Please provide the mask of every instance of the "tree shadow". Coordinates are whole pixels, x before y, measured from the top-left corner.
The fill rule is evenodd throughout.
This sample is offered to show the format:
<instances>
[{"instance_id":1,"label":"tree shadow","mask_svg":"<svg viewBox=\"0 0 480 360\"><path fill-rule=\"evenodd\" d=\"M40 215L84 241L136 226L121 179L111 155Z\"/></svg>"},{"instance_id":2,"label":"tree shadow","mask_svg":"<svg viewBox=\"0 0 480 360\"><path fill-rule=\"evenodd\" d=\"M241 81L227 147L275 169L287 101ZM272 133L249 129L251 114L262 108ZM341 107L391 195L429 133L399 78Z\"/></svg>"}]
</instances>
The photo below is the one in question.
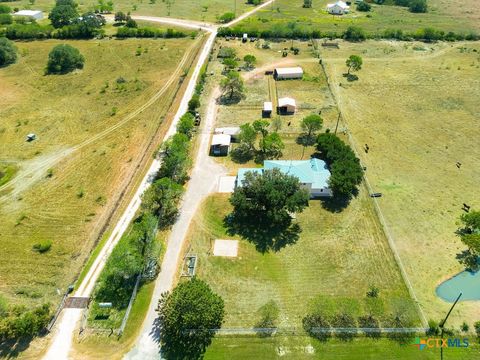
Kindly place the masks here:
<instances>
[{"instance_id":1,"label":"tree shadow","mask_svg":"<svg viewBox=\"0 0 480 360\"><path fill-rule=\"evenodd\" d=\"M207 330L186 330L188 334L182 334L182 336L168 336L164 335L162 338L162 346L160 351L161 357L170 360L187 360L202 359L207 347L211 344L215 331Z\"/></svg>"},{"instance_id":2,"label":"tree shadow","mask_svg":"<svg viewBox=\"0 0 480 360\"><path fill-rule=\"evenodd\" d=\"M466 249L456 254L456 258L459 262L461 264L465 267L465 270L471 272L475 272L479 270L480 264L480 258L478 257L468 249Z\"/></svg>"},{"instance_id":3,"label":"tree shadow","mask_svg":"<svg viewBox=\"0 0 480 360\"><path fill-rule=\"evenodd\" d=\"M17 340L8 340L0 343L0 358L10 359L19 357L20 354L26 350L27 350L33 338L25 338Z\"/></svg>"},{"instance_id":4,"label":"tree shadow","mask_svg":"<svg viewBox=\"0 0 480 360\"><path fill-rule=\"evenodd\" d=\"M354 74L350 74L344 73L343 76L344 77L350 82L356 81L360 78L358 76Z\"/></svg>"},{"instance_id":5,"label":"tree shadow","mask_svg":"<svg viewBox=\"0 0 480 360\"><path fill-rule=\"evenodd\" d=\"M217 98L217 104L220 105L224 105L228 106L229 105L233 105L237 104L242 100L242 96L232 96L232 97L225 95L221 95L221 96Z\"/></svg>"},{"instance_id":6,"label":"tree shadow","mask_svg":"<svg viewBox=\"0 0 480 360\"><path fill-rule=\"evenodd\" d=\"M326 210L333 213L339 213L346 209L350 203L353 198L358 196L358 189L355 189L353 194L339 194L332 197L326 198L321 199L322 203L322 207Z\"/></svg>"},{"instance_id":7,"label":"tree shadow","mask_svg":"<svg viewBox=\"0 0 480 360\"><path fill-rule=\"evenodd\" d=\"M231 151L230 153L232 161L236 163L243 164L253 159L254 155L253 151L246 146L244 145L240 145Z\"/></svg>"},{"instance_id":8,"label":"tree shadow","mask_svg":"<svg viewBox=\"0 0 480 360\"><path fill-rule=\"evenodd\" d=\"M290 215L278 221L273 221L260 212L253 216L242 216L234 212L224 217L224 225L229 235L233 236L238 235L255 245L257 251L264 253L271 251L277 252L286 246L297 242L301 232L301 228L297 223L293 223Z\"/></svg>"},{"instance_id":9,"label":"tree shadow","mask_svg":"<svg viewBox=\"0 0 480 360\"><path fill-rule=\"evenodd\" d=\"M299 145L306 147L315 145L316 141L316 139L314 135L309 135L306 133L302 133L297 137L296 142Z\"/></svg>"}]
</instances>

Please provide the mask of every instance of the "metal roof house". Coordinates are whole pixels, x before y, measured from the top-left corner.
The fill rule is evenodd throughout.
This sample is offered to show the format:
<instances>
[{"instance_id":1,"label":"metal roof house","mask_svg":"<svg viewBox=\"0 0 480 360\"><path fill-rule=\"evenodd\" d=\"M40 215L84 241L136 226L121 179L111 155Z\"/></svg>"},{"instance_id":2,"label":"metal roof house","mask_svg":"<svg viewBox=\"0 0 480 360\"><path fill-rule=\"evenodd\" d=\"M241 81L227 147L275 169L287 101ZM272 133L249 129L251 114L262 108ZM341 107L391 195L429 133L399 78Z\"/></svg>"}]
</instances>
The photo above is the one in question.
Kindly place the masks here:
<instances>
[{"instance_id":1,"label":"metal roof house","mask_svg":"<svg viewBox=\"0 0 480 360\"><path fill-rule=\"evenodd\" d=\"M303 69L300 67L286 67L284 68L276 68L274 69L274 73L273 75L276 80L297 79L302 79L303 77Z\"/></svg>"},{"instance_id":2,"label":"metal roof house","mask_svg":"<svg viewBox=\"0 0 480 360\"><path fill-rule=\"evenodd\" d=\"M39 10L21 10L19 11L14 13L13 16L17 16L30 17L36 19L34 20L39 20L43 19L43 12Z\"/></svg>"},{"instance_id":3,"label":"metal roof house","mask_svg":"<svg viewBox=\"0 0 480 360\"><path fill-rule=\"evenodd\" d=\"M349 6L344 2L340 0L335 3L327 5L327 11L329 14L336 15L341 15L349 13L350 6Z\"/></svg>"},{"instance_id":4,"label":"metal roof house","mask_svg":"<svg viewBox=\"0 0 480 360\"><path fill-rule=\"evenodd\" d=\"M268 118L270 117L273 110L273 106L272 102L264 102L263 108L262 111L262 117L264 118Z\"/></svg>"},{"instance_id":5,"label":"metal roof house","mask_svg":"<svg viewBox=\"0 0 480 360\"><path fill-rule=\"evenodd\" d=\"M278 103L277 112L280 114L294 114L296 110L296 103L295 99L287 97L286 97L278 99Z\"/></svg>"},{"instance_id":6,"label":"metal roof house","mask_svg":"<svg viewBox=\"0 0 480 360\"><path fill-rule=\"evenodd\" d=\"M222 156L228 155L229 149L230 151L231 141L231 136L226 134L214 134L212 139L211 148L213 155L217 155Z\"/></svg>"},{"instance_id":7,"label":"metal roof house","mask_svg":"<svg viewBox=\"0 0 480 360\"><path fill-rule=\"evenodd\" d=\"M235 186L242 186L246 173L251 172L259 174L263 174L264 170L278 169L285 174L292 175L298 178L302 187L310 192L311 198L322 197L332 197L332 192L329 187L328 183L330 176L330 172L327 167L325 162L316 158L312 158L308 160L265 160L263 168L242 168L238 170Z\"/></svg>"},{"instance_id":8,"label":"metal roof house","mask_svg":"<svg viewBox=\"0 0 480 360\"><path fill-rule=\"evenodd\" d=\"M215 134L219 134L230 135L231 139L231 142L234 142L239 140L238 138L240 134L240 127L221 127L219 128L215 128L214 133Z\"/></svg>"}]
</instances>

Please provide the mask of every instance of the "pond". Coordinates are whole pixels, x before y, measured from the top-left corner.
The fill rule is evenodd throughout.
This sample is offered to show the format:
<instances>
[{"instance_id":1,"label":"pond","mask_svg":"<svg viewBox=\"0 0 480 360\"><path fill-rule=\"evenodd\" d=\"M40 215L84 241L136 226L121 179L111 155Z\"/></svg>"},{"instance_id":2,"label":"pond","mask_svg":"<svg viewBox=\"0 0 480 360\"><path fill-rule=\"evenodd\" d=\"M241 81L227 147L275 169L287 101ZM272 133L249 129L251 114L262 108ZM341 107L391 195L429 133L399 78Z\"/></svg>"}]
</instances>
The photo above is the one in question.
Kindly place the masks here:
<instances>
[{"instance_id":1,"label":"pond","mask_svg":"<svg viewBox=\"0 0 480 360\"><path fill-rule=\"evenodd\" d=\"M436 294L442 299L448 302L454 302L461 291L462 295L459 301L474 300L480 300L480 271L474 272L468 271L466 270L441 283L436 290Z\"/></svg>"}]
</instances>

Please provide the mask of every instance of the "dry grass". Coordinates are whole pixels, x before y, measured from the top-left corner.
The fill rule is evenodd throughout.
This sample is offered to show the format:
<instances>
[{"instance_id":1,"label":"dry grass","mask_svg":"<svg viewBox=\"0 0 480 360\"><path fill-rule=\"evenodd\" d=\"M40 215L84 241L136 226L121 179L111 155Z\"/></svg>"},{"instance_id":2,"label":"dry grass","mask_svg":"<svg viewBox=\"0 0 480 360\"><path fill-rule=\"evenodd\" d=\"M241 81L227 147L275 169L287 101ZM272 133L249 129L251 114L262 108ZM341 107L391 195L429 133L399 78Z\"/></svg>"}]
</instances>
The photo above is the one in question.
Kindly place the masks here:
<instances>
[{"instance_id":1,"label":"dry grass","mask_svg":"<svg viewBox=\"0 0 480 360\"><path fill-rule=\"evenodd\" d=\"M17 44L22 55L17 64L0 70L1 91L17 94L13 97L0 97L0 115L2 119L0 137L1 160L15 161L19 169L15 177L1 189L0 205L2 249L0 263L0 293L15 302L57 301L57 288L63 290L75 278L108 219L142 162L148 159L151 144L158 143L157 130L161 131L164 118L171 116L169 108L178 89L180 76L188 67L196 53L193 40L187 39L173 40L79 41L72 42L86 57L85 70L62 76L44 76L43 71L49 50L60 41L53 40ZM53 246L47 254L32 253L32 244L51 239ZM153 101L151 107L142 107L165 85L173 73L172 82L160 98ZM30 132L36 133L40 139L30 143L25 143L24 136ZM121 76L127 80L123 88L114 81ZM174 72L183 57L186 61L178 74ZM148 50L136 57L136 50L139 45ZM140 108L145 109L134 117L128 117ZM116 115L111 114L116 107Z\"/></svg>"},{"instance_id":2,"label":"dry grass","mask_svg":"<svg viewBox=\"0 0 480 360\"><path fill-rule=\"evenodd\" d=\"M440 282L463 269L454 256L464 248L454 233L463 202L468 203L474 208L480 208L478 189L480 174L480 149L478 142L480 134L478 105L480 101L480 43L436 44L432 45L392 42L368 42L363 44L341 44L341 49L326 51L323 55L328 73L347 125L358 148L368 143L370 150L368 154L361 152L362 161L368 168L367 175L374 189L384 194L380 204L420 303L429 318L439 320L450 306L435 295L435 288ZM457 327L463 321L472 322L480 319L480 311L477 302L459 303L449 322ZM345 70L344 60L351 54L360 54L365 61L357 82L347 83L342 74ZM460 170L454 165L457 161L463 163Z\"/></svg>"}]
</instances>

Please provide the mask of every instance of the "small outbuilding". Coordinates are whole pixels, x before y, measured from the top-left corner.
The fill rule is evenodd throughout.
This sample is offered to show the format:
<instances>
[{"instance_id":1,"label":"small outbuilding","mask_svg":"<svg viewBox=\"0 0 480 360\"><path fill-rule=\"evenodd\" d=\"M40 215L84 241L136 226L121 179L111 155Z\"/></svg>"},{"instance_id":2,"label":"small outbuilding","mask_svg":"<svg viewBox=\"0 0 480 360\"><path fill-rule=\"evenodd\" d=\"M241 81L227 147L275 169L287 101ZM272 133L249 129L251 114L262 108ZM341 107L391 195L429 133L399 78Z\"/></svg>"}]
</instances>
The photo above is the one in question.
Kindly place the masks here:
<instances>
[{"instance_id":1,"label":"small outbuilding","mask_svg":"<svg viewBox=\"0 0 480 360\"><path fill-rule=\"evenodd\" d=\"M283 97L285 98L280 98L278 101L278 105L277 110L278 114L294 114L296 110L296 103L295 99L287 97Z\"/></svg>"},{"instance_id":2,"label":"small outbuilding","mask_svg":"<svg viewBox=\"0 0 480 360\"><path fill-rule=\"evenodd\" d=\"M349 13L350 6L349 6L344 2L340 0L335 3L327 5L327 11L329 14L336 15L341 15Z\"/></svg>"},{"instance_id":3,"label":"small outbuilding","mask_svg":"<svg viewBox=\"0 0 480 360\"><path fill-rule=\"evenodd\" d=\"M213 155L220 156L227 156L230 149L231 143L231 136L226 134L214 134L212 140L211 147L211 151Z\"/></svg>"},{"instance_id":4,"label":"small outbuilding","mask_svg":"<svg viewBox=\"0 0 480 360\"><path fill-rule=\"evenodd\" d=\"M269 118L271 117L272 109L273 111L273 106L272 102L264 102L262 112L262 117L265 118Z\"/></svg>"},{"instance_id":5,"label":"small outbuilding","mask_svg":"<svg viewBox=\"0 0 480 360\"><path fill-rule=\"evenodd\" d=\"M39 10L21 10L13 14L13 16L25 17L29 17L35 19L35 20L39 20L43 19L43 12Z\"/></svg>"},{"instance_id":6,"label":"small outbuilding","mask_svg":"<svg viewBox=\"0 0 480 360\"><path fill-rule=\"evenodd\" d=\"M297 79L302 79L303 77L303 69L300 67L286 67L284 68L276 68L274 69L274 73L273 75L276 80Z\"/></svg>"},{"instance_id":7,"label":"small outbuilding","mask_svg":"<svg viewBox=\"0 0 480 360\"><path fill-rule=\"evenodd\" d=\"M242 37L242 42L245 43L248 41L248 34L246 33L244 33Z\"/></svg>"},{"instance_id":8,"label":"small outbuilding","mask_svg":"<svg viewBox=\"0 0 480 360\"><path fill-rule=\"evenodd\" d=\"M37 138L36 134L32 133L28 134L26 137L26 141L29 142L36 140Z\"/></svg>"},{"instance_id":9,"label":"small outbuilding","mask_svg":"<svg viewBox=\"0 0 480 360\"><path fill-rule=\"evenodd\" d=\"M231 139L231 142L237 142L239 139L240 131L240 127L223 127L219 128L215 128L214 133L215 134L219 134L230 135Z\"/></svg>"}]
</instances>

